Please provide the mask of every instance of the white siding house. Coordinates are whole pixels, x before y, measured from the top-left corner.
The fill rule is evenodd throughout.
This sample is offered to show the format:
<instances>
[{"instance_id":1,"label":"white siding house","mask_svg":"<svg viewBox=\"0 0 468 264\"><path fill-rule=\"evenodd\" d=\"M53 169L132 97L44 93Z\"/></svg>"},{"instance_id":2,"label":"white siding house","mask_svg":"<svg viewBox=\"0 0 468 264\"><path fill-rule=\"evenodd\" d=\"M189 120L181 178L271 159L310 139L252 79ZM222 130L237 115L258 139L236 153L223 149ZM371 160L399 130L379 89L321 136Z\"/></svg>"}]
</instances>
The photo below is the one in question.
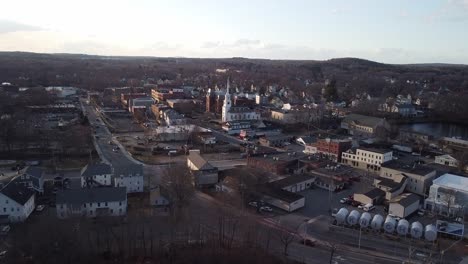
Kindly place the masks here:
<instances>
[{"instance_id":1,"label":"white siding house","mask_svg":"<svg viewBox=\"0 0 468 264\"><path fill-rule=\"evenodd\" d=\"M79 189L72 189L59 191L57 194L56 211L57 209L57 217L62 219L72 217L88 217L111 216L121 216L126 215L127 209L127 195L125 187L103 187L101 188Z\"/></svg>"},{"instance_id":2,"label":"white siding house","mask_svg":"<svg viewBox=\"0 0 468 264\"><path fill-rule=\"evenodd\" d=\"M106 164L87 164L81 171L81 187L106 186L112 186L112 169L110 165Z\"/></svg>"},{"instance_id":3,"label":"white siding house","mask_svg":"<svg viewBox=\"0 0 468 264\"><path fill-rule=\"evenodd\" d=\"M389 205L389 209L388 213L396 216L402 218L404 218L415 212L419 209L420 203L420 198L418 195L410 193L405 193L396 197L390 201Z\"/></svg>"},{"instance_id":4,"label":"white siding house","mask_svg":"<svg viewBox=\"0 0 468 264\"><path fill-rule=\"evenodd\" d=\"M134 164L130 165L117 167L116 165L114 172L114 187L126 187L127 193L134 193L143 192L144 186L143 166L139 164Z\"/></svg>"},{"instance_id":5,"label":"white siding house","mask_svg":"<svg viewBox=\"0 0 468 264\"><path fill-rule=\"evenodd\" d=\"M24 184L13 181L2 188L0 192L0 217L3 222L21 222L27 219L32 212L35 208L35 194L33 190L28 188L24 186Z\"/></svg>"}]
</instances>

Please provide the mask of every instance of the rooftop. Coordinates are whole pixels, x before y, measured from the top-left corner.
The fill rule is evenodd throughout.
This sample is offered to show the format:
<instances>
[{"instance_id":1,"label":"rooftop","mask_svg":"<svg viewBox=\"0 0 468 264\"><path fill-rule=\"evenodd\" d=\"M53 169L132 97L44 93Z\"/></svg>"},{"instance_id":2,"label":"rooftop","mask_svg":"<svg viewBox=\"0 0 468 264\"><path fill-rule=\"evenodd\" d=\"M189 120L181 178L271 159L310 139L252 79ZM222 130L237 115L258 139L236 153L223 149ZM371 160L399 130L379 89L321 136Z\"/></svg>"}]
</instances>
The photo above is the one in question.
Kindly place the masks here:
<instances>
[{"instance_id":1,"label":"rooftop","mask_svg":"<svg viewBox=\"0 0 468 264\"><path fill-rule=\"evenodd\" d=\"M367 147L359 147L358 150L362 150L366 151L373 152L381 154L385 154L391 152L393 153L393 151L388 149L369 148Z\"/></svg>"},{"instance_id":2,"label":"rooftop","mask_svg":"<svg viewBox=\"0 0 468 264\"><path fill-rule=\"evenodd\" d=\"M286 202L291 203L303 198L304 198L304 196L291 192L283 190L271 184L265 184L267 185L262 185L258 186L257 190L261 193L268 196L279 199Z\"/></svg>"},{"instance_id":3,"label":"rooftop","mask_svg":"<svg viewBox=\"0 0 468 264\"><path fill-rule=\"evenodd\" d=\"M384 119L370 116L361 115L357 114L350 114L344 118L342 122L349 123L353 122L357 124L372 127L374 127Z\"/></svg>"},{"instance_id":4,"label":"rooftop","mask_svg":"<svg viewBox=\"0 0 468 264\"><path fill-rule=\"evenodd\" d=\"M385 192L380 189L376 188L375 188L363 194L366 196L373 199L373 198L377 198L380 197L385 196Z\"/></svg>"},{"instance_id":5,"label":"rooftop","mask_svg":"<svg viewBox=\"0 0 468 264\"><path fill-rule=\"evenodd\" d=\"M117 176L122 176L120 175L127 176L131 175L134 176L139 175L143 176L143 166L140 164L135 164L131 163L133 164L121 165L116 165L114 168L114 175Z\"/></svg>"},{"instance_id":6,"label":"rooftop","mask_svg":"<svg viewBox=\"0 0 468 264\"><path fill-rule=\"evenodd\" d=\"M34 195L34 191L24 186L24 184L18 183L14 181L12 181L2 188L0 192L11 199L18 203L18 204L23 205Z\"/></svg>"},{"instance_id":7,"label":"rooftop","mask_svg":"<svg viewBox=\"0 0 468 264\"><path fill-rule=\"evenodd\" d=\"M200 170L211 170L216 168L212 166L212 165L201 156L198 152L190 151L190 152L187 158L189 160Z\"/></svg>"},{"instance_id":8,"label":"rooftop","mask_svg":"<svg viewBox=\"0 0 468 264\"><path fill-rule=\"evenodd\" d=\"M282 179L275 181L269 183L279 188L284 188L291 185L303 182L310 180L314 178L314 176L307 174L301 174L297 175L294 175L286 177Z\"/></svg>"},{"instance_id":9,"label":"rooftop","mask_svg":"<svg viewBox=\"0 0 468 264\"><path fill-rule=\"evenodd\" d=\"M104 202L125 201L127 197L126 187L102 187L100 188L80 189L76 189L60 190L57 194L57 204L75 204L80 205L85 203Z\"/></svg>"},{"instance_id":10,"label":"rooftop","mask_svg":"<svg viewBox=\"0 0 468 264\"><path fill-rule=\"evenodd\" d=\"M112 174L112 169L110 165L102 163L98 164L89 164L84 167L81 171L81 176L86 177L97 175Z\"/></svg>"},{"instance_id":11,"label":"rooftop","mask_svg":"<svg viewBox=\"0 0 468 264\"><path fill-rule=\"evenodd\" d=\"M420 175L426 175L433 172L434 170L433 168L426 166L414 164L410 164L402 162L396 160L392 160L381 164L381 167L386 168L388 168L396 170L407 173L415 174Z\"/></svg>"},{"instance_id":12,"label":"rooftop","mask_svg":"<svg viewBox=\"0 0 468 264\"><path fill-rule=\"evenodd\" d=\"M26 169L25 173L32 177L37 178L41 178L43 170L40 167L30 166Z\"/></svg>"},{"instance_id":13,"label":"rooftop","mask_svg":"<svg viewBox=\"0 0 468 264\"><path fill-rule=\"evenodd\" d=\"M417 200L418 202L420 201L420 197L418 195L411 193L404 193L394 198L389 202L392 203L398 203L406 207L416 202Z\"/></svg>"},{"instance_id":14,"label":"rooftop","mask_svg":"<svg viewBox=\"0 0 468 264\"><path fill-rule=\"evenodd\" d=\"M446 173L434 180L433 179L433 184L436 184L442 187L444 187L460 191L461 192L467 193L468 191L468 178L457 175Z\"/></svg>"}]
</instances>

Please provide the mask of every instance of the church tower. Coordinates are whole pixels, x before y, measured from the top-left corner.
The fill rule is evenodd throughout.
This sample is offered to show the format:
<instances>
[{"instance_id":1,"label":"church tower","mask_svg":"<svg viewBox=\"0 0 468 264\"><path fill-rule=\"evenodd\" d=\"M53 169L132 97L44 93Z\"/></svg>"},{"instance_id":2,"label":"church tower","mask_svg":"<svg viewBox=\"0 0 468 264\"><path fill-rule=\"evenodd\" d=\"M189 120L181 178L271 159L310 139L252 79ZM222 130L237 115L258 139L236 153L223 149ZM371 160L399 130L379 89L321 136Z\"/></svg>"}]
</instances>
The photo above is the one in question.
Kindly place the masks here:
<instances>
[{"instance_id":1,"label":"church tower","mask_svg":"<svg viewBox=\"0 0 468 264\"><path fill-rule=\"evenodd\" d=\"M226 92L224 102L222 108L222 122L227 122L231 121L231 118L229 113L231 108L231 96L229 92L230 88L230 80L228 76L227 83Z\"/></svg>"}]
</instances>

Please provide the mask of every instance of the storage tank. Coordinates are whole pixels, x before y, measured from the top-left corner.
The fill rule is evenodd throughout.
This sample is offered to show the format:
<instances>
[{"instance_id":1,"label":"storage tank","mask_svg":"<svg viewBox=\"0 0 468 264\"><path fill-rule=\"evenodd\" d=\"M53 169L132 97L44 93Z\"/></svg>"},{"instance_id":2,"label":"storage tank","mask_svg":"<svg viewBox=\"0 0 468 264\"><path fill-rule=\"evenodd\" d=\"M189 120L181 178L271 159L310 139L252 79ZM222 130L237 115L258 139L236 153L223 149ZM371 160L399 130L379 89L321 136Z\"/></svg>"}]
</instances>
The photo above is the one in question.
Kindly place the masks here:
<instances>
[{"instance_id":1,"label":"storage tank","mask_svg":"<svg viewBox=\"0 0 468 264\"><path fill-rule=\"evenodd\" d=\"M361 228L365 228L369 226L372 218L371 214L367 212L364 212L361 216L359 222L359 223L361 227Z\"/></svg>"},{"instance_id":2,"label":"storage tank","mask_svg":"<svg viewBox=\"0 0 468 264\"><path fill-rule=\"evenodd\" d=\"M347 216L349 211L345 208L341 208L337 213L335 217L335 218L337 222L337 224L341 224L345 223L346 219Z\"/></svg>"},{"instance_id":3,"label":"storage tank","mask_svg":"<svg viewBox=\"0 0 468 264\"><path fill-rule=\"evenodd\" d=\"M387 216L384 224L384 228L385 232L389 233L393 233L395 229L396 225L396 219L390 216Z\"/></svg>"},{"instance_id":4,"label":"storage tank","mask_svg":"<svg viewBox=\"0 0 468 264\"><path fill-rule=\"evenodd\" d=\"M359 222L360 216L360 215L359 211L355 210L352 210L348 216L347 219L347 223L350 225L355 225Z\"/></svg>"},{"instance_id":5,"label":"storage tank","mask_svg":"<svg viewBox=\"0 0 468 264\"><path fill-rule=\"evenodd\" d=\"M411 225L411 230L410 232L412 237L416 239L422 238L421 237L423 233L423 227L421 223L419 222L413 222Z\"/></svg>"},{"instance_id":6,"label":"storage tank","mask_svg":"<svg viewBox=\"0 0 468 264\"><path fill-rule=\"evenodd\" d=\"M437 229L435 225L429 224L431 225L426 225L425 229L424 236L427 241L435 241L437 237Z\"/></svg>"},{"instance_id":7,"label":"storage tank","mask_svg":"<svg viewBox=\"0 0 468 264\"><path fill-rule=\"evenodd\" d=\"M382 226L383 220L383 216L382 216L378 214L376 214L373 218L371 222L371 228L375 230L380 230Z\"/></svg>"},{"instance_id":8,"label":"storage tank","mask_svg":"<svg viewBox=\"0 0 468 264\"><path fill-rule=\"evenodd\" d=\"M409 226L409 222L407 220L403 219L402 219L398 221L397 228L397 233L400 235L405 236L408 232Z\"/></svg>"}]
</instances>

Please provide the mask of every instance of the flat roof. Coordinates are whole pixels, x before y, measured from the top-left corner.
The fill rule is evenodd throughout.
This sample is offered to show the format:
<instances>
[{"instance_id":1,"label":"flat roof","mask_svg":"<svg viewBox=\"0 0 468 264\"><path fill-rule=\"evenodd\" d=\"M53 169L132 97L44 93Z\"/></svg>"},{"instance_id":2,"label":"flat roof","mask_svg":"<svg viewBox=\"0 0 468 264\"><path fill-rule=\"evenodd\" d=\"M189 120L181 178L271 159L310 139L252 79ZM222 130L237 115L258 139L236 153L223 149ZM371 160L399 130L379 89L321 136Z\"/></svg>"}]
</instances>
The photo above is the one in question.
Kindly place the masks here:
<instances>
[{"instance_id":1,"label":"flat roof","mask_svg":"<svg viewBox=\"0 0 468 264\"><path fill-rule=\"evenodd\" d=\"M305 174L301 174L297 175L292 175L276 181L270 182L271 184L280 188L282 188L295 184L307 181L315 178L314 177L313 175Z\"/></svg>"},{"instance_id":2,"label":"flat roof","mask_svg":"<svg viewBox=\"0 0 468 264\"><path fill-rule=\"evenodd\" d=\"M260 185L257 190L262 194L290 203L292 203L303 198L304 198L304 196L299 194L283 190L275 187L270 184L265 184L267 185Z\"/></svg>"},{"instance_id":3,"label":"flat roof","mask_svg":"<svg viewBox=\"0 0 468 264\"><path fill-rule=\"evenodd\" d=\"M385 162L381 164L381 167L386 168L388 168L408 173L420 175L426 175L436 170L430 167L416 164L410 164L402 162L395 160L390 160L392 161Z\"/></svg>"},{"instance_id":4,"label":"flat roof","mask_svg":"<svg viewBox=\"0 0 468 264\"><path fill-rule=\"evenodd\" d=\"M468 191L468 178L454 174L446 173L439 177L434 180L433 179L433 184L436 184L440 186L456 190L467 193Z\"/></svg>"},{"instance_id":5,"label":"flat roof","mask_svg":"<svg viewBox=\"0 0 468 264\"><path fill-rule=\"evenodd\" d=\"M357 149L357 150L361 150L373 152L377 153L384 154L391 152L393 152L392 150L386 149L371 148L365 147L360 147L358 148Z\"/></svg>"}]
</instances>

